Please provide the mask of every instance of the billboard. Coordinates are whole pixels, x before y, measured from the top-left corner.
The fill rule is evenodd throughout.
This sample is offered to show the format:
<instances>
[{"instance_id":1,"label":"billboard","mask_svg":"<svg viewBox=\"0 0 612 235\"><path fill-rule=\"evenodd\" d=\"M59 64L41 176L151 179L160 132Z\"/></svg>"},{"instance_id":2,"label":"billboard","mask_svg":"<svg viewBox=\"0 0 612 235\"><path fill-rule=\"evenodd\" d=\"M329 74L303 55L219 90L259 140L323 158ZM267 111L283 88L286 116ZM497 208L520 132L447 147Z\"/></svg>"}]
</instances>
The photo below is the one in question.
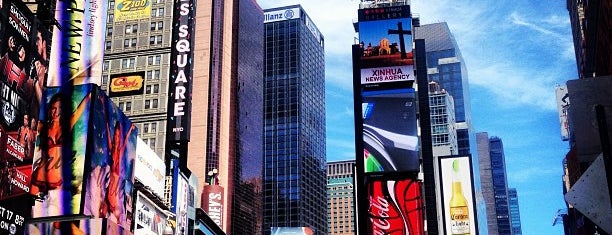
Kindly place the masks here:
<instances>
[{"instance_id":1,"label":"billboard","mask_svg":"<svg viewBox=\"0 0 612 235\"><path fill-rule=\"evenodd\" d=\"M46 88L43 94L43 105L39 116L38 135L34 155L32 170L32 180L30 194L36 198L32 211L33 218L82 214L82 198L86 150L88 139L89 121L92 99L96 98L92 85L81 85L63 89L59 87Z\"/></svg>"},{"instance_id":2,"label":"billboard","mask_svg":"<svg viewBox=\"0 0 612 235\"><path fill-rule=\"evenodd\" d=\"M446 156L438 158L439 188L441 196L439 205L442 207L442 213L444 232L443 234L476 234L477 232L475 201L471 160L471 156Z\"/></svg>"},{"instance_id":3,"label":"billboard","mask_svg":"<svg viewBox=\"0 0 612 235\"><path fill-rule=\"evenodd\" d=\"M134 170L134 175L136 179L149 188L152 192L164 200L165 177L166 167L164 162L142 139L138 138L137 139L136 156Z\"/></svg>"},{"instance_id":4,"label":"billboard","mask_svg":"<svg viewBox=\"0 0 612 235\"><path fill-rule=\"evenodd\" d=\"M368 222L366 234L413 235L420 235L424 234L424 213L423 198L421 194L422 183L411 179L399 180L376 180L372 179L367 183L367 196L369 204L367 217L363 220Z\"/></svg>"},{"instance_id":5,"label":"billboard","mask_svg":"<svg viewBox=\"0 0 612 235\"><path fill-rule=\"evenodd\" d=\"M105 47L107 10L108 1L102 0L74 0L70 1L56 1L55 19L59 23L59 27L54 27L53 36L53 43L50 57L49 72L49 78L47 81L47 86L60 86L67 83L71 80L74 85L93 83L101 85L102 72L103 68L103 59Z\"/></svg>"},{"instance_id":6,"label":"billboard","mask_svg":"<svg viewBox=\"0 0 612 235\"><path fill-rule=\"evenodd\" d=\"M193 50L195 26L195 7L194 0L182 0L174 4L173 19L172 25L174 26L172 32L170 74L168 109L167 132L167 141L189 141L190 137L191 96L193 81L193 60L194 62Z\"/></svg>"},{"instance_id":7,"label":"billboard","mask_svg":"<svg viewBox=\"0 0 612 235\"><path fill-rule=\"evenodd\" d=\"M164 211L158 207L152 202L143 194L140 192L137 193L136 208L134 233L136 235L153 235L151 234L161 235L166 227L166 222L168 218Z\"/></svg>"},{"instance_id":8,"label":"billboard","mask_svg":"<svg viewBox=\"0 0 612 235\"><path fill-rule=\"evenodd\" d=\"M63 235L84 234L99 235L106 234L104 231L105 223L104 219L86 219L82 220L69 221L55 222L48 222L31 224L25 234L38 235Z\"/></svg>"},{"instance_id":9,"label":"billboard","mask_svg":"<svg viewBox=\"0 0 612 235\"><path fill-rule=\"evenodd\" d=\"M175 175L176 183L176 190L175 195L177 196L173 197L173 204L174 212L176 216L176 220L177 228L175 232L176 235L182 235L181 228L188 228L187 213L188 201L190 189L189 190L190 186L186 178L182 173L177 174L179 175ZM190 191L193 192L193 190Z\"/></svg>"},{"instance_id":10,"label":"billboard","mask_svg":"<svg viewBox=\"0 0 612 235\"><path fill-rule=\"evenodd\" d=\"M367 173L419 171L419 160L415 96L414 89L410 88L404 89L386 90L362 92L363 142L364 147L363 151L364 171Z\"/></svg>"},{"instance_id":11,"label":"billboard","mask_svg":"<svg viewBox=\"0 0 612 235\"><path fill-rule=\"evenodd\" d=\"M565 141L569 140L569 126L568 113L570 102L568 92L566 86L557 86L555 89L557 104L558 114L560 123L560 127L561 139Z\"/></svg>"},{"instance_id":12,"label":"billboard","mask_svg":"<svg viewBox=\"0 0 612 235\"><path fill-rule=\"evenodd\" d=\"M314 231L309 227L272 227L271 230L271 235L314 235Z\"/></svg>"},{"instance_id":13,"label":"billboard","mask_svg":"<svg viewBox=\"0 0 612 235\"><path fill-rule=\"evenodd\" d=\"M110 75L109 92L109 97L128 96L143 94L144 92L144 88L145 72L143 71L137 72L120 74Z\"/></svg>"},{"instance_id":14,"label":"billboard","mask_svg":"<svg viewBox=\"0 0 612 235\"><path fill-rule=\"evenodd\" d=\"M129 231L133 217L132 204L134 200L132 199L134 184L134 166L136 154L136 143L138 131L128 118L110 99L104 92L98 92L92 101L96 107L92 112L91 130L89 143L91 144L89 158L87 162L87 170L83 176L87 178L84 205L84 214L93 216L95 218L107 218L111 222Z\"/></svg>"},{"instance_id":15,"label":"billboard","mask_svg":"<svg viewBox=\"0 0 612 235\"><path fill-rule=\"evenodd\" d=\"M216 224L220 227L224 226L223 225L224 198L224 190L222 186L216 185L204 185L201 200L201 207Z\"/></svg>"},{"instance_id":16,"label":"billboard","mask_svg":"<svg viewBox=\"0 0 612 235\"><path fill-rule=\"evenodd\" d=\"M114 19L116 22L121 21L134 20L147 19L151 17L151 6L152 2L149 0L116 0L114 7Z\"/></svg>"}]
</instances>

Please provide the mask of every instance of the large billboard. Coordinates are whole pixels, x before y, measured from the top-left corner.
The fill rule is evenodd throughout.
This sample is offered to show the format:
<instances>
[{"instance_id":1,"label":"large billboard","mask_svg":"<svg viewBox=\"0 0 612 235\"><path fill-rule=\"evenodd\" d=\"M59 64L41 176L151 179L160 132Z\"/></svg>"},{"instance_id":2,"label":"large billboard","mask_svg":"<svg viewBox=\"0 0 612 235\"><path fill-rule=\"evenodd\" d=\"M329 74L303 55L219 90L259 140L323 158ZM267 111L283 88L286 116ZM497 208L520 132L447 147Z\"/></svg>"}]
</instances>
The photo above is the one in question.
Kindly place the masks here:
<instances>
[{"instance_id":1,"label":"large billboard","mask_svg":"<svg viewBox=\"0 0 612 235\"><path fill-rule=\"evenodd\" d=\"M360 73L355 88L362 101L361 106L362 124L361 129L363 150L364 172L373 174L407 172L418 172L420 168L419 155L419 141L417 128L415 91L412 87L415 80L414 73L414 63L412 49L412 24L409 6L394 7L359 10L359 33L360 47L355 56L358 60Z\"/></svg>"},{"instance_id":2,"label":"large billboard","mask_svg":"<svg viewBox=\"0 0 612 235\"><path fill-rule=\"evenodd\" d=\"M148 19L151 17L151 6L152 2L149 0L116 0L114 7L114 19L116 22L121 21L133 20Z\"/></svg>"},{"instance_id":3,"label":"large billboard","mask_svg":"<svg viewBox=\"0 0 612 235\"><path fill-rule=\"evenodd\" d=\"M138 132L135 126L111 100L104 92L98 92L92 101L96 107L92 110L90 152L84 177L87 177L84 205L84 214L93 216L95 218L105 218L123 228L129 231L133 217L132 205L133 201L132 197L134 188L134 166L136 154L136 143Z\"/></svg>"},{"instance_id":4,"label":"large billboard","mask_svg":"<svg viewBox=\"0 0 612 235\"><path fill-rule=\"evenodd\" d=\"M475 200L471 159L471 156L447 156L438 158L439 190L441 193L441 203L439 204L442 208L442 213L444 234L477 234L476 214L475 205Z\"/></svg>"},{"instance_id":5,"label":"large billboard","mask_svg":"<svg viewBox=\"0 0 612 235\"><path fill-rule=\"evenodd\" d=\"M164 162L142 139L138 138L137 143L135 167L134 166L135 171L134 174L136 179L151 190L151 192L164 199L165 177L166 167Z\"/></svg>"},{"instance_id":6,"label":"large billboard","mask_svg":"<svg viewBox=\"0 0 612 235\"><path fill-rule=\"evenodd\" d=\"M52 88L46 88L43 94L43 106L39 115L38 136L34 156L34 163L32 169L32 181L30 194L36 198L32 213L33 218L82 214L82 199L84 179L86 149L88 139L89 121L92 99L96 99L93 87L88 85L83 85L64 89L58 87Z\"/></svg>"},{"instance_id":7,"label":"large billboard","mask_svg":"<svg viewBox=\"0 0 612 235\"><path fill-rule=\"evenodd\" d=\"M271 230L271 235L314 235L314 231L309 227L272 227Z\"/></svg>"},{"instance_id":8,"label":"large billboard","mask_svg":"<svg viewBox=\"0 0 612 235\"><path fill-rule=\"evenodd\" d=\"M138 95L144 94L144 88L145 74L145 71L136 72L120 74L110 75L109 92L109 97L126 96Z\"/></svg>"},{"instance_id":9,"label":"large billboard","mask_svg":"<svg viewBox=\"0 0 612 235\"><path fill-rule=\"evenodd\" d=\"M569 123L568 114L570 103L568 92L566 86L557 86L555 89L557 104L558 113L560 125L561 140L565 141L569 140L570 135L569 134Z\"/></svg>"},{"instance_id":10,"label":"large billboard","mask_svg":"<svg viewBox=\"0 0 612 235\"><path fill-rule=\"evenodd\" d=\"M424 235L424 209L423 198L421 193L422 183L411 179L397 180L385 180L371 179L367 184L367 195L369 204L367 216L363 221L368 221L367 230L365 234L377 235L377 234L400 235Z\"/></svg>"},{"instance_id":11,"label":"large billboard","mask_svg":"<svg viewBox=\"0 0 612 235\"><path fill-rule=\"evenodd\" d=\"M162 235L166 226L168 217L164 211L158 207L145 196L140 192L137 193L136 208L135 219L134 235Z\"/></svg>"},{"instance_id":12,"label":"large billboard","mask_svg":"<svg viewBox=\"0 0 612 235\"><path fill-rule=\"evenodd\" d=\"M50 58L48 86L60 86L72 80L71 84L83 84L94 83L101 86L104 52L105 48L107 9L108 2L103 0L73 0L71 1L56 1L55 19L59 23L59 27L54 27L53 38L53 43Z\"/></svg>"},{"instance_id":13,"label":"large billboard","mask_svg":"<svg viewBox=\"0 0 612 235\"><path fill-rule=\"evenodd\" d=\"M190 136L191 100L192 95L193 77L193 52L195 25L195 7L194 0L182 0L174 3L173 20L172 41L170 70L169 97L168 104L167 137L167 141L190 141Z\"/></svg>"}]
</instances>

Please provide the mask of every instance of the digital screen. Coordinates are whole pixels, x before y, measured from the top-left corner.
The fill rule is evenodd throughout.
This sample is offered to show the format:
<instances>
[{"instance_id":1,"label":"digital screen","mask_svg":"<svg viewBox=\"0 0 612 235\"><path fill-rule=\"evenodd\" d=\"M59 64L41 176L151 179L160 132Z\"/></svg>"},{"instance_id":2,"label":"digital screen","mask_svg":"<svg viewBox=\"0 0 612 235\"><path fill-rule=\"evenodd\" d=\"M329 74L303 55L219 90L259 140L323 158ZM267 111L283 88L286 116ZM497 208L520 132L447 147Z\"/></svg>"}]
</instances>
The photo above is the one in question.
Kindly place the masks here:
<instances>
[{"instance_id":1,"label":"digital screen","mask_svg":"<svg viewBox=\"0 0 612 235\"><path fill-rule=\"evenodd\" d=\"M442 213L444 220L443 222L445 230L445 234L476 234L475 208L472 172L471 171L470 156L454 156L452 157L439 157L438 162L439 166L441 201Z\"/></svg>"},{"instance_id":2,"label":"digital screen","mask_svg":"<svg viewBox=\"0 0 612 235\"><path fill-rule=\"evenodd\" d=\"M373 180L367 183L367 195L369 203L367 218L363 221L368 221L368 230L366 234L376 235L377 234L400 235L420 235L424 234L424 204L421 192L422 183L411 179L403 180Z\"/></svg>"}]
</instances>

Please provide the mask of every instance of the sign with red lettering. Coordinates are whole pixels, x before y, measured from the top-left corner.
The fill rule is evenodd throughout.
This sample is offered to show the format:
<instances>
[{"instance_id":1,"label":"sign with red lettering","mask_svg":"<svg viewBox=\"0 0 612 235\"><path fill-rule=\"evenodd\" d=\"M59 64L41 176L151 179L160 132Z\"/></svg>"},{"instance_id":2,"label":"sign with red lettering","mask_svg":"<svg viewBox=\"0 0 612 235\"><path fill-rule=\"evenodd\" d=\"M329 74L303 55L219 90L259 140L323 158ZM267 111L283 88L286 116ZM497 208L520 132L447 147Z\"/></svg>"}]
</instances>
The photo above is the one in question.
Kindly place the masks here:
<instances>
[{"instance_id":1,"label":"sign with red lettering","mask_svg":"<svg viewBox=\"0 0 612 235\"><path fill-rule=\"evenodd\" d=\"M114 75L111 75L111 80L109 84L109 97L126 96L143 94L144 90L144 78L145 74L143 70L142 72L127 73Z\"/></svg>"},{"instance_id":2,"label":"sign with red lettering","mask_svg":"<svg viewBox=\"0 0 612 235\"><path fill-rule=\"evenodd\" d=\"M366 234L379 235L379 234L396 235L419 235L424 234L424 230L423 199L421 195L421 182L410 179L404 180L375 180L367 184L369 205L367 217L368 225L368 230Z\"/></svg>"},{"instance_id":3,"label":"sign with red lettering","mask_svg":"<svg viewBox=\"0 0 612 235\"><path fill-rule=\"evenodd\" d=\"M201 202L202 207L208 215L219 227L223 227L223 210L224 204L223 191L223 187L216 185L204 185Z\"/></svg>"}]
</instances>

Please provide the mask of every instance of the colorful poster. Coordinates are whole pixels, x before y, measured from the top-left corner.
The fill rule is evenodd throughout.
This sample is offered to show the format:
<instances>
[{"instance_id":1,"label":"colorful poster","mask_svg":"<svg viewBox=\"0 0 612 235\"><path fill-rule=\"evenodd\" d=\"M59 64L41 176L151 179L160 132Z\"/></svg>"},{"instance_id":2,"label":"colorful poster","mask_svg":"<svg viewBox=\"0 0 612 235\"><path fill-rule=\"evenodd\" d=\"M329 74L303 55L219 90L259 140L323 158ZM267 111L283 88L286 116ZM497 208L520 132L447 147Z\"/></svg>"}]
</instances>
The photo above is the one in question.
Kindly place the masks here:
<instances>
[{"instance_id":1,"label":"colorful poster","mask_svg":"<svg viewBox=\"0 0 612 235\"><path fill-rule=\"evenodd\" d=\"M99 91L93 102L95 106L92 115L91 150L87 166L87 181L84 206L84 214L93 216L95 218L107 218L112 222L129 231L133 217L132 204L132 199L134 184L134 164L136 155L137 129L125 115L117 108L106 94Z\"/></svg>"},{"instance_id":2,"label":"colorful poster","mask_svg":"<svg viewBox=\"0 0 612 235\"><path fill-rule=\"evenodd\" d=\"M82 214L81 206L83 187L83 175L85 163L86 149L88 139L89 119L93 93L92 86L83 85L63 89L58 87L45 89L43 96L44 105L39 116L38 136L34 156L34 163L32 169L32 181L30 194L36 198L32 213L33 218Z\"/></svg>"},{"instance_id":3,"label":"colorful poster","mask_svg":"<svg viewBox=\"0 0 612 235\"><path fill-rule=\"evenodd\" d=\"M444 228L443 234L477 234L476 216L472 172L471 164L469 156L449 156L447 157L439 157L438 164L440 179L439 178L440 185L442 213Z\"/></svg>"},{"instance_id":4,"label":"colorful poster","mask_svg":"<svg viewBox=\"0 0 612 235\"><path fill-rule=\"evenodd\" d=\"M144 89L145 71L140 72L128 73L123 74L111 75L109 87L109 96L114 97L123 96L140 95L144 94Z\"/></svg>"},{"instance_id":5,"label":"colorful poster","mask_svg":"<svg viewBox=\"0 0 612 235\"><path fill-rule=\"evenodd\" d=\"M151 234L161 235L167 225L167 220L168 218L164 211L158 207L145 196L140 191L137 194L136 209L134 234L137 235L153 235Z\"/></svg>"},{"instance_id":6,"label":"colorful poster","mask_svg":"<svg viewBox=\"0 0 612 235\"><path fill-rule=\"evenodd\" d=\"M115 13L114 20L118 22L119 21L136 20L145 19L149 19L151 16L151 0L116 0L114 12Z\"/></svg>"},{"instance_id":7,"label":"colorful poster","mask_svg":"<svg viewBox=\"0 0 612 235\"><path fill-rule=\"evenodd\" d=\"M86 219L82 220L69 221L55 222L51 222L31 224L25 234L36 235L70 235L81 234L96 235L100 235L107 234L103 232L104 224L104 219Z\"/></svg>"},{"instance_id":8,"label":"colorful poster","mask_svg":"<svg viewBox=\"0 0 612 235\"><path fill-rule=\"evenodd\" d=\"M413 88L405 89L387 90L362 92L363 132L363 157L365 173L397 172L418 172L420 164L419 161L415 94Z\"/></svg>"},{"instance_id":9,"label":"colorful poster","mask_svg":"<svg viewBox=\"0 0 612 235\"><path fill-rule=\"evenodd\" d=\"M101 86L104 52L105 48L107 9L108 2L103 0L74 0L72 1L56 1L56 5L55 18L61 27L54 27L52 48L50 58L48 86L59 86L70 83L76 85L93 83Z\"/></svg>"},{"instance_id":10,"label":"colorful poster","mask_svg":"<svg viewBox=\"0 0 612 235\"><path fill-rule=\"evenodd\" d=\"M373 180L367 183L367 193L369 205L367 218L363 221L368 221L368 230L366 234L411 235L424 235L424 206L423 198L421 194L421 187L422 183L411 179L403 180Z\"/></svg>"}]
</instances>

